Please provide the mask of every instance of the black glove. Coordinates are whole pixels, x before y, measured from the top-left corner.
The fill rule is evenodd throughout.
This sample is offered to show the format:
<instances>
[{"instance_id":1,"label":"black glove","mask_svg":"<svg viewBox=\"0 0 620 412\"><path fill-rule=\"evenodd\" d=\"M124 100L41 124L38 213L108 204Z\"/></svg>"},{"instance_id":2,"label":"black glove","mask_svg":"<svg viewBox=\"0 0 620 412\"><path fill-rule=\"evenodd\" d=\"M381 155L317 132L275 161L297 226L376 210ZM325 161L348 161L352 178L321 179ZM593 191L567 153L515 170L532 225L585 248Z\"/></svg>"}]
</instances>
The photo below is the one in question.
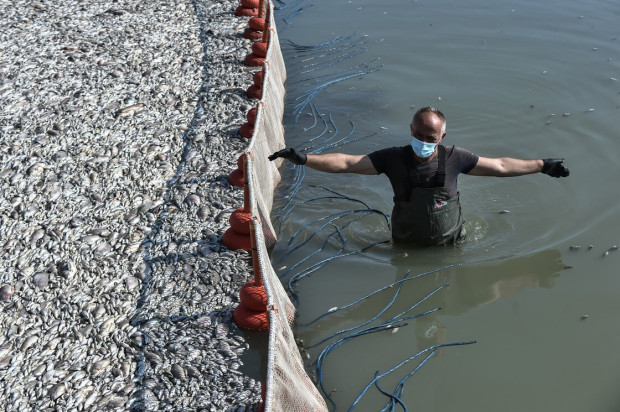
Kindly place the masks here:
<instances>
[{"instance_id":1,"label":"black glove","mask_svg":"<svg viewBox=\"0 0 620 412\"><path fill-rule=\"evenodd\" d=\"M298 152L294 148L283 149L274 153L267 158L272 161L280 157L285 159L297 165L304 165L307 160L306 154Z\"/></svg>"},{"instance_id":2,"label":"black glove","mask_svg":"<svg viewBox=\"0 0 620 412\"><path fill-rule=\"evenodd\" d=\"M543 165L542 173L544 173L550 176L558 178L561 177L565 177L569 176L570 172L563 164L564 158L550 158L548 159L543 159L544 164Z\"/></svg>"}]
</instances>

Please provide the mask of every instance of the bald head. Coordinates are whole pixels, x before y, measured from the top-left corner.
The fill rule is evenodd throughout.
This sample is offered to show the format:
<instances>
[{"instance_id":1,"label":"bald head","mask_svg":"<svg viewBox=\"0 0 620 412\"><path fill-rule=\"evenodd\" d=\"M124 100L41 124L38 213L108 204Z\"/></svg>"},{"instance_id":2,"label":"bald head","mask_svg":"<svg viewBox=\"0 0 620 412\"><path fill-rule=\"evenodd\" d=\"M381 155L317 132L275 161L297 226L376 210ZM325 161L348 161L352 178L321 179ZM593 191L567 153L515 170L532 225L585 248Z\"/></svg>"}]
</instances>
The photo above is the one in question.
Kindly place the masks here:
<instances>
[{"instance_id":1,"label":"bald head","mask_svg":"<svg viewBox=\"0 0 620 412\"><path fill-rule=\"evenodd\" d=\"M439 110L434 107L429 106L419 109L414 115L412 121L412 126L418 126L415 128L422 128L426 130L431 130L429 129L437 130L442 136L445 134L446 126L446 122L444 114Z\"/></svg>"}]
</instances>

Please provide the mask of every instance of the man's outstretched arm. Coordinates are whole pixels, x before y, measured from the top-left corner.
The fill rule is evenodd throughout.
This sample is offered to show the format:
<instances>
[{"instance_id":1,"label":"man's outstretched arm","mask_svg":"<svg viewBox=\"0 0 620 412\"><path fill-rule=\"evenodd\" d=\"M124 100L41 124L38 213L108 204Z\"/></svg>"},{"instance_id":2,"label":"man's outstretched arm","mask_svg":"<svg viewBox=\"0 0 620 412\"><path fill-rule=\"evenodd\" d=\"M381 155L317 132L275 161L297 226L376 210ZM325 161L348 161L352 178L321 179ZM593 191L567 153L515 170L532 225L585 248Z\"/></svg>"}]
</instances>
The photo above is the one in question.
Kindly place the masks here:
<instances>
[{"instance_id":1,"label":"man's outstretched arm","mask_svg":"<svg viewBox=\"0 0 620 412\"><path fill-rule=\"evenodd\" d=\"M297 165L304 165L313 169L330 173L342 173L373 174L378 174L370 159L367 155L352 155L340 153L314 154L305 154L289 148L281 150L269 156L269 160L274 160L279 157L283 158Z\"/></svg>"},{"instance_id":2,"label":"man's outstretched arm","mask_svg":"<svg viewBox=\"0 0 620 412\"><path fill-rule=\"evenodd\" d=\"M489 176L506 177L519 176L541 172L557 178L562 177L566 177L571 173L563 164L564 159L560 158L528 160L504 157L500 158L491 158L479 157L478 164L467 174L477 176Z\"/></svg>"}]
</instances>

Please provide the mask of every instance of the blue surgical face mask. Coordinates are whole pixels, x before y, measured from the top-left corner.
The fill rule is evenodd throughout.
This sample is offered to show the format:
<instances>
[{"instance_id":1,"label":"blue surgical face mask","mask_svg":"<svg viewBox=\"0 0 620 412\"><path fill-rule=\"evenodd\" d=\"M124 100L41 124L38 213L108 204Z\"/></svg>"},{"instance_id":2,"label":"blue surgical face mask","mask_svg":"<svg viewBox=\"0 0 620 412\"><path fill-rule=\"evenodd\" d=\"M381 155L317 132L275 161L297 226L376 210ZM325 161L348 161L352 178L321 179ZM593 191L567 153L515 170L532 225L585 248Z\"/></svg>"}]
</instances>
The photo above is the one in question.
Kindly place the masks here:
<instances>
[{"instance_id":1,"label":"blue surgical face mask","mask_svg":"<svg viewBox=\"0 0 620 412\"><path fill-rule=\"evenodd\" d=\"M429 143L421 141L415 138L412 138L411 145L415 154L419 157L423 158L427 158L433 154L438 143Z\"/></svg>"}]
</instances>

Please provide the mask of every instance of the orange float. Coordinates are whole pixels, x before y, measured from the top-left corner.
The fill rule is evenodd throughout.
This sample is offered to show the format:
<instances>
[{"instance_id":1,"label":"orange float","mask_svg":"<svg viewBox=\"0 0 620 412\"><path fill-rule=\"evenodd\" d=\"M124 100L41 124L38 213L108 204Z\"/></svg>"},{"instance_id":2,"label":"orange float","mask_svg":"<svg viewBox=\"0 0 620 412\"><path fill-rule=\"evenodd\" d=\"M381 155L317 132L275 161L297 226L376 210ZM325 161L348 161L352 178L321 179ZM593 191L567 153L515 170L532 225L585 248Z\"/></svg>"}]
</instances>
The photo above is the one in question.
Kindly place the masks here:
<instances>
[{"instance_id":1,"label":"orange float","mask_svg":"<svg viewBox=\"0 0 620 412\"><path fill-rule=\"evenodd\" d=\"M245 208L239 208L234 211L231 215L229 219L230 227L238 233L241 234L250 235L250 223L252 219L251 214L243 209Z\"/></svg>"},{"instance_id":2,"label":"orange float","mask_svg":"<svg viewBox=\"0 0 620 412\"><path fill-rule=\"evenodd\" d=\"M245 38L254 41L258 40L262 38L262 32L253 30L249 28L244 29L243 37Z\"/></svg>"},{"instance_id":3,"label":"orange float","mask_svg":"<svg viewBox=\"0 0 620 412\"><path fill-rule=\"evenodd\" d=\"M259 6L259 0L241 0L241 6L245 8L258 8Z\"/></svg>"},{"instance_id":4,"label":"orange float","mask_svg":"<svg viewBox=\"0 0 620 412\"><path fill-rule=\"evenodd\" d=\"M251 251L251 243L250 236L246 234L240 234L234 231L231 227L224 232L221 241L228 249L233 250L242 250Z\"/></svg>"},{"instance_id":5,"label":"orange float","mask_svg":"<svg viewBox=\"0 0 620 412\"><path fill-rule=\"evenodd\" d=\"M252 53L247 55L244 61L247 66L255 67L258 66L262 66L265 61L264 57L257 56Z\"/></svg>"},{"instance_id":6,"label":"orange float","mask_svg":"<svg viewBox=\"0 0 620 412\"><path fill-rule=\"evenodd\" d=\"M263 285L257 285L255 280L250 280L241 288L240 295L240 300L243 305L249 310L262 312L267 311L267 307L268 303L267 296L265 289Z\"/></svg>"},{"instance_id":7,"label":"orange float","mask_svg":"<svg viewBox=\"0 0 620 412\"><path fill-rule=\"evenodd\" d=\"M259 87L255 85L251 85L246 91L247 96L251 98L261 99L262 97L262 88Z\"/></svg>"},{"instance_id":8,"label":"orange float","mask_svg":"<svg viewBox=\"0 0 620 412\"><path fill-rule=\"evenodd\" d=\"M254 126L248 123L244 123L240 128L239 132L240 136L244 138L251 139L253 135L254 131Z\"/></svg>"},{"instance_id":9,"label":"orange float","mask_svg":"<svg viewBox=\"0 0 620 412\"><path fill-rule=\"evenodd\" d=\"M254 125L256 121L257 113L257 109L256 107L249 110L246 116L247 122L248 123L252 125Z\"/></svg>"},{"instance_id":10,"label":"orange float","mask_svg":"<svg viewBox=\"0 0 620 412\"><path fill-rule=\"evenodd\" d=\"M229 174L229 176L228 180L231 185L239 187L243 187L244 185L244 178L242 170L238 169L235 169L234 171Z\"/></svg>"},{"instance_id":11,"label":"orange float","mask_svg":"<svg viewBox=\"0 0 620 412\"><path fill-rule=\"evenodd\" d=\"M262 87L264 78L264 71L261 70L261 71L256 72L253 76L253 82L256 86L261 87Z\"/></svg>"},{"instance_id":12,"label":"orange float","mask_svg":"<svg viewBox=\"0 0 620 412\"><path fill-rule=\"evenodd\" d=\"M253 54L259 57L266 57L268 45L266 42L259 41L252 43L252 50Z\"/></svg>"},{"instance_id":13,"label":"orange float","mask_svg":"<svg viewBox=\"0 0 620 412\"><path fill-rule=\"evenodd\" d=\"M248 309L241 304L233 311L233 321L240 327L244 329L259 331L265 331L269 329L268 312L266 311L258 312L260 311L253 311Z\"/></svg>"},{"instance_id":14,"label":"orange float","mask_svg":"<svg viewBox=\"0 0 620 412\"><path fill-rule=\"evenodd\" d=\"M256 8L246 8L242 6L240 6L236 8L235 12L236 16L240 16L253 17L258 15L258 9Z\"/></svg>"},{"instance_id":15,"label":"orange float","mask_svg":"<svg viewBox=\"0 0 620 412\"><path fill-rule=\"evenodd\" d=\"M265 26L265 18L259 17L253 17L248 21L248 25L251 30L258 31L263 31Z\"/></svg>"},{"instance_id":16,"label":"orange float","mask_svg":"<svg viewBox=\"0 0 620 412\"><path fill-rule=\"evenodd\" d=\"M244 166L244 154L241 154L237 160L237 164L238 168L229 174L229 183L234 186L243 187L245 182L244 174L243 170Z\"/></svg>"}]
</instances>

